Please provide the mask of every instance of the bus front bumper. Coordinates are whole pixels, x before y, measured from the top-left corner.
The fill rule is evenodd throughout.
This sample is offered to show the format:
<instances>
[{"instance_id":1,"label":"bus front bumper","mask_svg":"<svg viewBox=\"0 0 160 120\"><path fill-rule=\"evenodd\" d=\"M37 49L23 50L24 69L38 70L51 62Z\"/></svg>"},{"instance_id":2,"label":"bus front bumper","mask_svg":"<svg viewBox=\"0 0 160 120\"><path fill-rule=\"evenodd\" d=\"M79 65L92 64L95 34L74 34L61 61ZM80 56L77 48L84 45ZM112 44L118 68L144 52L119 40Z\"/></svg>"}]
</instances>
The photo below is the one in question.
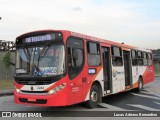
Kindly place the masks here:
<instances>
[{"instance_id":1,"label":"bus front bumper","mask_svg":"<svg viewBox=\"0 0 160 120\"><path fill-rule=\"evenodd\" d=\"M34 106L66 106L68 105L67 98L66 94L63 92L58 93L51 95L47 94L49 95L33 95L25 94L17 93L15 89L14 94L14 102L17 104L24 104Z\"/></svg>"}]
</instances>

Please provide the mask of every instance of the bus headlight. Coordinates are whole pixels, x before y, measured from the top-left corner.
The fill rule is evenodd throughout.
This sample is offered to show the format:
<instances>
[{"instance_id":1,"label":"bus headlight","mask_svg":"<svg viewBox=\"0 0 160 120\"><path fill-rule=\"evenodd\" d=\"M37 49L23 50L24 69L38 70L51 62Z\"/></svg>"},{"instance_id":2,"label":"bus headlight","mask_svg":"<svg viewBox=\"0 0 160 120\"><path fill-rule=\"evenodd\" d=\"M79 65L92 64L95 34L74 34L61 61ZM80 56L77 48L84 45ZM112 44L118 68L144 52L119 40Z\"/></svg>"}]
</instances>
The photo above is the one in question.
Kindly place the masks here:
<instances>
[{"instance_id":1,"label":"bus headlight","mask_svg":"<svg viewBox=\"0 0 160 120\"><path fill-rule=\"evenodd\" d=\"M56 92L53 90L51 90L48 92L51 96L51 94L55 94Z\"/></svg>"},{"instance_id":2,"label":"bus headlight","mask_svg":"<svg viewBox=\"0 0 160 120\"><path fill-rule=\"evenodd\" d=\"M66 85L66 83L64 83L60 85L49 91L49 92L47 93L51 95L56 93L63 89Z\"/></svg>"},{"instance_id":3,"label":"bus headlight","mask_svg":"<svg viewBox=\"0 0 160 120\"><path fill-rule=\"evenodd\" d=\"M18 89L15 90L17 91L15 92L20 93L20 90Z\"/></svg>"},{"instance_id":4,"label":"bus headlight","mask_svg":"<svg viewBox=\"0 0 160 120\"><path fill-rule=\"evenodd\" d=\"M17 93L20 93L20 89L16 88L15 88Z\"/></svg>"}]
</instances>

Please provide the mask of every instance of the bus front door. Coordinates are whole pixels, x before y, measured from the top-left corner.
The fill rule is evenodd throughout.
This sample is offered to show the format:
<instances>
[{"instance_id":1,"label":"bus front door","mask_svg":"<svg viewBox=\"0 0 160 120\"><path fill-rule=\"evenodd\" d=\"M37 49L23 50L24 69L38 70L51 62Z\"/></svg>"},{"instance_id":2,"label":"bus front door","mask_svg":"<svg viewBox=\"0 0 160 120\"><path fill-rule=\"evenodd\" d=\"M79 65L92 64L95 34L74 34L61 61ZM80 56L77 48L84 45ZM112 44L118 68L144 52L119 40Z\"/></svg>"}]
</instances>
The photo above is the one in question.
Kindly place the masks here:
<instances>
[{"instance_id":1,"label":"bus front door","mask_svg":"<svg viewBox=\"0 0 160 120\"><path fill-rule=\"evenodd\" d=\"M101 47L102 51L103 63L103 68L104 82L104 91L106 91L106 93L111 93L111 85L112 87L111 82L111 67L110 52L110 48L106 47Z\"/></svg>"}]
</instances>

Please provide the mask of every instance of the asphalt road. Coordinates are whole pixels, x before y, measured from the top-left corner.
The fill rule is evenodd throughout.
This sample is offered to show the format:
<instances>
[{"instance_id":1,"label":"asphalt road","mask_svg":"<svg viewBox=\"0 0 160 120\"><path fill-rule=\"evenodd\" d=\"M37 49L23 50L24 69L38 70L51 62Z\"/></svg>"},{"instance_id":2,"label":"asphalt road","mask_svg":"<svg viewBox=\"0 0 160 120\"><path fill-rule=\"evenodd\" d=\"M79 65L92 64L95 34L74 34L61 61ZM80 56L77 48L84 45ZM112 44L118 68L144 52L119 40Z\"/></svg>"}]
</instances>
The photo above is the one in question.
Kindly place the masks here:
<instances>
[{"instance_id":1,"label":"asphalt road","mask_svg":"<svg viewBox=\"0 0 160 120\"><path fill-rule=\"evenodd\" d=\"M53 113L57 111L65 111L71 111L69 114L72 114L72 111L156 111L160 111L160 77L156 77L155 81L145 86L144 85L144 89L141 93L137 93L133 91L131 91L127 92L109 96L103 98L103 103L100 103L98 107L94 109L88 109L84 107L80 104L75 105L66 107L37 107L20 105L14 104L13 97L14 96L4 96L0 98L0 111L52 111ZM63 112L61 114L61 116L63 116ZM93 120L97 118L92 119ZM150 118L145 119L146 120ZM87 118L90 119L92 118Z\"/></svg>"}]
</instances>

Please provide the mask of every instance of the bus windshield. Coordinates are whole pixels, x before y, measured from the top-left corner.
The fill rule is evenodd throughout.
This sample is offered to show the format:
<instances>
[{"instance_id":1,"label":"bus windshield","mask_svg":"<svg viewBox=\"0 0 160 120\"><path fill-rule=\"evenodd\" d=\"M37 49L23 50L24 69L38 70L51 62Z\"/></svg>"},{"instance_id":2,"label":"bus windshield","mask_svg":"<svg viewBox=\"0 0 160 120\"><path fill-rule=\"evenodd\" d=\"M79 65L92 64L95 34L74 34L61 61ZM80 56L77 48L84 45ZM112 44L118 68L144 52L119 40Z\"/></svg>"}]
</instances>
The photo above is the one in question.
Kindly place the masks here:
<instances>
[{"instance_id":1,"label":"bus windshield","mask_svg":"<svg viewBox=\"0 0 160 120\"><path fill-rule=\"evenodd\" d=\"M65 69L65 61L64 46L62 45L51 45L45 44L47 45L39 46L34 46L18 47L16 53L16 75L19 76L23 74L23 76L41 76L43 77L60 75L64 73Z\"/></svg>"}]
</instances>

